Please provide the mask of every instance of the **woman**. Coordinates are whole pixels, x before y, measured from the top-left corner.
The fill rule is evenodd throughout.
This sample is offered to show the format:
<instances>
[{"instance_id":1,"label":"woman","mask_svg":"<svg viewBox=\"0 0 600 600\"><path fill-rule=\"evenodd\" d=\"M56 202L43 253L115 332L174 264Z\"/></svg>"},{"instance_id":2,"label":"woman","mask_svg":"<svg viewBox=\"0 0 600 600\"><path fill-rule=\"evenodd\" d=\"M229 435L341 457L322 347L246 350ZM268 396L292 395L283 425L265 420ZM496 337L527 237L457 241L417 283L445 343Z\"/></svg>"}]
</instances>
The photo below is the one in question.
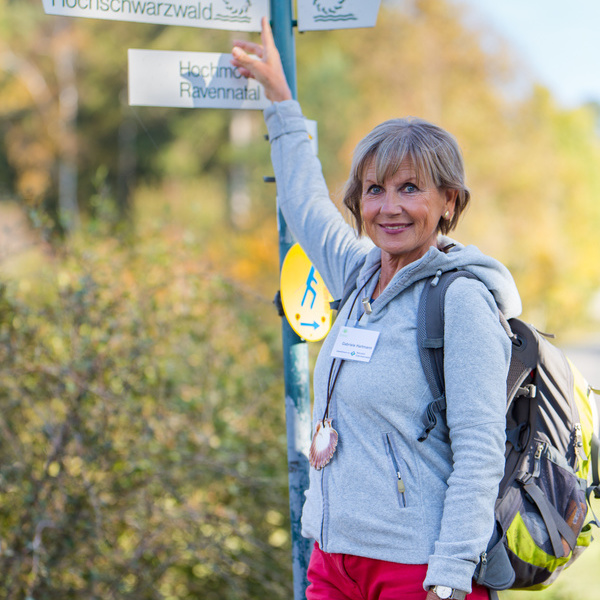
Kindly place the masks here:
<instances>
[{"instance_id":1,"label":"woman","mask_svg":"<svg viewBox=\"0 0 600 600\"><path fill-rule=\"evenodd\" d=\"M342 308L319 354L314 374L314 407L310 483L303 511L302 533L316 540L308 571L307 599L387 599L488 598L487 591L472 582L473 572L494 528L493 508L504 465L505 385L511 345L498 320L498 305L509 319L521 312L518 293L507 269L473 247L464 247L441 235L453 230L469 201L460 151L450 133L419 119L394 119L375 128L356 148L344 200L355 219L358 237L330 200L317 158L313 155L298 104L292 100L268 23L263 19L262 45L236 41L231 62L246 76L260 81L273 105L265 111L281 209L292 232L308 254L334 296L339 298L349 276L359 267L355 291ZM421 364L416 340L417 308L422 290L439 272L459 268L471 271L479 280L460 278L449 287L445 303L444 365L447 402L446 416L422 443L417 440L422 432L422 414L432 399ZM359 340L364 353L358 361L344 353L344 340Z\"/></svg>"}]
</instances>

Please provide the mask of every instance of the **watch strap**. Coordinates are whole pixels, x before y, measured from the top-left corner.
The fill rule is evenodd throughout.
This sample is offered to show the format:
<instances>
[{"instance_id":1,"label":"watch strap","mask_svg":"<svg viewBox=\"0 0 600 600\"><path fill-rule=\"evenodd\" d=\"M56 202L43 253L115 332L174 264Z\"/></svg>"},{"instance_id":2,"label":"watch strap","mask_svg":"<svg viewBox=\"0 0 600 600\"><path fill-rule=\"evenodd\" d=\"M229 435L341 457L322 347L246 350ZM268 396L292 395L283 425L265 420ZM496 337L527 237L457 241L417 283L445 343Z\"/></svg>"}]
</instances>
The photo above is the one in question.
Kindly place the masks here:
<instances>
[{"instance_id":1,"label":"watch strap","mask_svg":"<svg viewBox=\"0 0 600 600\"><path fill-rule=\"evenodd\" d=\"M461 590L451 588L451 596L440 596L438 593L438 588L446 586L431 586L430 590L432 591L441 598L446 598L449 600L465 600L467 593Z\"/></svg>"}]
</instances>

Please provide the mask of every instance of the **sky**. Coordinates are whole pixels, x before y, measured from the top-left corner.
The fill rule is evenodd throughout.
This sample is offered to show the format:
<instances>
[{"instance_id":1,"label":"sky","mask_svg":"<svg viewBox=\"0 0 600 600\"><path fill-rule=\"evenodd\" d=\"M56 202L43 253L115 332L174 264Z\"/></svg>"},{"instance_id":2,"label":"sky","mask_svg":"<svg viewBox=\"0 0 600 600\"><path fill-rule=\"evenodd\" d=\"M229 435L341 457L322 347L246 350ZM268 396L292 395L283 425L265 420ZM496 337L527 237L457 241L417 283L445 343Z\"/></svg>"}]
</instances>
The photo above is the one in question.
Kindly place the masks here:
<instances>
[{"instance_id":1,"label":"sky","mask_svg":"<svg viewBox=\"0 0 600 600\"><path fill-rule=\"evenodd\" d=\"M566 108L573 108L591 100L600 102L600 0L452 0L457 4L465 5L509 43L511 48L537 80L551 90L560 105Z\"/></svg>"}]
</instances>

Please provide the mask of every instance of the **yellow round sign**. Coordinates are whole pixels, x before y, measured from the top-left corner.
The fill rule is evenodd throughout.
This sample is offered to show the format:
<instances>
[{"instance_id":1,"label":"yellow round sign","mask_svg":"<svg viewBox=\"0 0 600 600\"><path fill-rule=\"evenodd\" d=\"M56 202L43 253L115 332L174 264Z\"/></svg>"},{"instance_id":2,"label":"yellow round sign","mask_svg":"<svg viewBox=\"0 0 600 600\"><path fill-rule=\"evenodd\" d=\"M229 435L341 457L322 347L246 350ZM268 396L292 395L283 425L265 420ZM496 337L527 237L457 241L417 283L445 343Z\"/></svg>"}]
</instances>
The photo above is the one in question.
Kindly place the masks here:
<instances>
[{"instance_id":1,"label":"yellow round sign","mask_svg":"<svg viewBox=\"0 0 600 600\"><path fill-rule=\"evenodd\" d=\"M329 303L332 298L321 277L302 249L299 244L295 244L287 253L282 266L280 283L282 304L287 320L294 331L302 338L308 341L319 341L327 335L331 326L331 308Z\"/></svg>"}]
</instances>

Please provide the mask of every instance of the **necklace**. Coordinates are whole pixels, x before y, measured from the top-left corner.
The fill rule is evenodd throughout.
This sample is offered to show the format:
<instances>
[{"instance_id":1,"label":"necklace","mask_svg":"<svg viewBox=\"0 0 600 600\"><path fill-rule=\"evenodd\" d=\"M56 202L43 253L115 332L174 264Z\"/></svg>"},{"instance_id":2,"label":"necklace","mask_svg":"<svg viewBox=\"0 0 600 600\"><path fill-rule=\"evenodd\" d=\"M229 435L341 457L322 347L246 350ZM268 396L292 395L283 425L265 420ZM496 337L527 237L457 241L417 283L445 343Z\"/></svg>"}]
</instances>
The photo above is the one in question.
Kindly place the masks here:
<instances>
[{"instance_id":1,"label":"necklace","mask_svg":"<svg viewBox=\"0 0 600 600\"><path fill-rule=\"evenodd\" d=\"M317 470L320 470L329 463L336 450L338 442L338 434L332 425L332 418L328 418L329 414L329 408L335 385L340 371L343 364L343 359L339 364L334 377L334 371L337 359L333 359L328 380L326 408L322 419L317 423L309 452L309 464Z\"/></svg>"}]
</instances>

